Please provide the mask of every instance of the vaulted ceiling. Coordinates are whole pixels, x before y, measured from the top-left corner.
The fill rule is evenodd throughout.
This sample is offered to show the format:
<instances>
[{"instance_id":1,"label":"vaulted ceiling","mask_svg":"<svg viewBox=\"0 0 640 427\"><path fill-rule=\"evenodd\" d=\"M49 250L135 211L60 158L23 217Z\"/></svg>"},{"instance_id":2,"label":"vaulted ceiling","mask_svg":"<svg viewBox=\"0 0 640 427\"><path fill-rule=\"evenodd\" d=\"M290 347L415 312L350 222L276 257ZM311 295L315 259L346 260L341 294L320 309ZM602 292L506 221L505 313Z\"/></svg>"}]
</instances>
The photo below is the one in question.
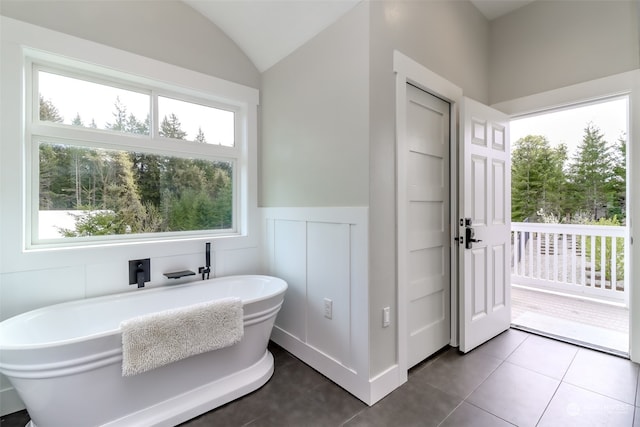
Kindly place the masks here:
<instances>
[{"instance_id":1,"label":"vaulted ceiling","mask_svg":"<svg viewBox=\"0 0 640 427\"><path fill-rule=\"evenodd\" d=\"M182 0L214 23L232 39L248 56L260 72L265 71L322 31L351 9L362 0L235 0L231 1L209 0ZM489 21L523 6L534 0L471 0Z\"/></svg>"}]
</instances>

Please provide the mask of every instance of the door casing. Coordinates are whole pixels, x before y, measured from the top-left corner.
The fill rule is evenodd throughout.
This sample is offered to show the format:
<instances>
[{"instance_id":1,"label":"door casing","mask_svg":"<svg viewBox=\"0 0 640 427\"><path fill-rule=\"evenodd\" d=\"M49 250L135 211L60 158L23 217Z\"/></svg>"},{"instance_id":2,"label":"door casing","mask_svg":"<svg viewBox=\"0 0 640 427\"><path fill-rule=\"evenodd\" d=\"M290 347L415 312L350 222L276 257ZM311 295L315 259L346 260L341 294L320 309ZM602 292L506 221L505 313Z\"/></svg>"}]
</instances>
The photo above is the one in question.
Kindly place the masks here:
<instances>
[{"instance_id":1,"label":"door casing","mask_svg":"<svg viewBox=\"0 0 640 427\"><path fill-rule=\"evenodd\" d=\"M462 89L398 51L394 51L394 71L396 75L396 123L406 123L406 115L407 83L417 87L448 102L451 106L450 115L450 177L457 177L457 142L458 138L457 127L457 121L459 106L463 96ZM457 259L458 247L453 244L456 231L458 193L457 180L451 179L450 184L450 209L449 230L451 245L450 281L451 285L450 301L451 336L450 345L458 346L458 320L459 316L458 303L459 299L457 285L458 280L457 265ZM397 268L398 280L397 310L398 362L398 377L399 384L406 382L408 365L407 351L408 347L407 337L408 319L407 307L404 303L407 299L407 293L403 268L407 263L398 252ZM406 146L406 127L396 125L396 146ZM403 225L398 216L397 235L399 240L398 247L404 247L400 239L404 238L399 231ZM405 189L398 189L398 206ZM396 163L396 172L400 166Z\"/></svg>"}]
</instances>

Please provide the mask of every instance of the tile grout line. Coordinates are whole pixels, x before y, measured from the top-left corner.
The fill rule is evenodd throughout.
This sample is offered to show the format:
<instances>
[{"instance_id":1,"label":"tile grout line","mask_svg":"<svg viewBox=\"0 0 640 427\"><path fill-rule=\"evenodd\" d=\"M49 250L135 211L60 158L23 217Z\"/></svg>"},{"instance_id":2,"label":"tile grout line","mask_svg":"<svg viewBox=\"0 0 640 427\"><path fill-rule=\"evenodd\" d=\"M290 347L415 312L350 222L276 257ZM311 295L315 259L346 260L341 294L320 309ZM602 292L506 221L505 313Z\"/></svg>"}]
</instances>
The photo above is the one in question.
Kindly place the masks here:
<instances>
[{"instance_id":1,"label":"tile grout line","mask_svg":"<svg viewBox=\"0 0 640 427\"><path fill-rule=\"evenodd\" d=\"M538 426L548 409L550 405L557 393L560 387L564 382L564 379L575 360L580 349L578 349L574 355L558 384L553 394L547 403L544 409L538 419L535 425Z\"/></svg>"}]
</instances>

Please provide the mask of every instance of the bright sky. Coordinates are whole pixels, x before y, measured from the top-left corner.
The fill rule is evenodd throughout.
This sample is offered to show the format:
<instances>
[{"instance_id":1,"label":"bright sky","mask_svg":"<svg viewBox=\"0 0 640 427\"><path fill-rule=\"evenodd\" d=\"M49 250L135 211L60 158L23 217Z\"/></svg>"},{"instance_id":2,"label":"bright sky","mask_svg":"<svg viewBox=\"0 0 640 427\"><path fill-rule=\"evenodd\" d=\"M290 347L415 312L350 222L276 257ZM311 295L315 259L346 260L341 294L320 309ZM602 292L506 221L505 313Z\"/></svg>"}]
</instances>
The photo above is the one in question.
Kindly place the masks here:
<instances>
[{"instance_id":1,"label":"bright sky","mask_svg":"<svg viewBox=\"0 0 640 427\"><path fill-rule=\"evenodd\" d=\"M146 94L40 71L39 75L39 91L45 100L50 100L64 119L64 123L70 124L78 113L85 126L89 126L93 118L98 129L104 129L107 123L113 124L115 120L114 116L116 97L126 107L127 115L133 114L139 122L144 122L150 111L150 96ZM159 114L160 120L174 112L181 124L181 129L187 132L187 140L195 140L200 127L208 143L229 146L234 146L234 113L197 104L179 101L164 97L159 97Z\"/></svg>"},{"instance_id":2,"label":"bright sky","mask_svg":"<svg viewBox=\"0 0 640 427\"><path fill-rule=\"evenodd\" d=\"M568 148L568 159L572 158L578 145L582 140L585 128L590 121L599 128L607 142L612 143L618 140L620 136L628 134L628 98L624 97L601 103L582 106L575 108L528 117L510 121L511 144L512 148L517 140L528 135L544 135L553 147L565 142Z\"/></svg>"}]
</instances>

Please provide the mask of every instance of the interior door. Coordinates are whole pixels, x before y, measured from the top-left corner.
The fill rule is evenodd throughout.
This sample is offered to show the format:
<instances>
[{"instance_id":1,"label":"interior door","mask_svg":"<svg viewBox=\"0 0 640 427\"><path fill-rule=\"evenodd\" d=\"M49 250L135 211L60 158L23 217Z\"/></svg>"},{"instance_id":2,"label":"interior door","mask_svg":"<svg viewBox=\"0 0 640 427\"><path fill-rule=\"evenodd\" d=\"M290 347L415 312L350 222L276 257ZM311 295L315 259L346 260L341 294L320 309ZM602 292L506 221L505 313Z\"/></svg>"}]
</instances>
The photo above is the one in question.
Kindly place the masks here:
<instances>
[{"instance_id":1,"label":"interior door","mask_svg":"<svg viewBox=\"0 0 640 427\"><path fill-rule=\"evenodd\" d=\"M461 326L460 337L460 351L467 352L509 328L511 320L510 287L510 260L511 176L508 117L500 112L468 98L464 98L461 104L460 115L463 128L461 138L459 162L461 178L459 185L459 230L458 234Z\"/></svg>"},{"instance_id":2,"label":"interior door","mask_svg":"<svg viewBox=\"0 0 640 427\"><path fill-rule=\"evenodd\" d=\"M402 170L404 186L401 214L402 234L400 254L403 259L399 264L403 270L399 277L405 281L408 301L408 352L407 357L408 367L413 366L448 344L450 340L450 255L449 214L450 210L449 165L450 104L407 83L406 118L406 146L399 148L403 151L398 154L403 160Z\"/></svg>"}]
</instances>

